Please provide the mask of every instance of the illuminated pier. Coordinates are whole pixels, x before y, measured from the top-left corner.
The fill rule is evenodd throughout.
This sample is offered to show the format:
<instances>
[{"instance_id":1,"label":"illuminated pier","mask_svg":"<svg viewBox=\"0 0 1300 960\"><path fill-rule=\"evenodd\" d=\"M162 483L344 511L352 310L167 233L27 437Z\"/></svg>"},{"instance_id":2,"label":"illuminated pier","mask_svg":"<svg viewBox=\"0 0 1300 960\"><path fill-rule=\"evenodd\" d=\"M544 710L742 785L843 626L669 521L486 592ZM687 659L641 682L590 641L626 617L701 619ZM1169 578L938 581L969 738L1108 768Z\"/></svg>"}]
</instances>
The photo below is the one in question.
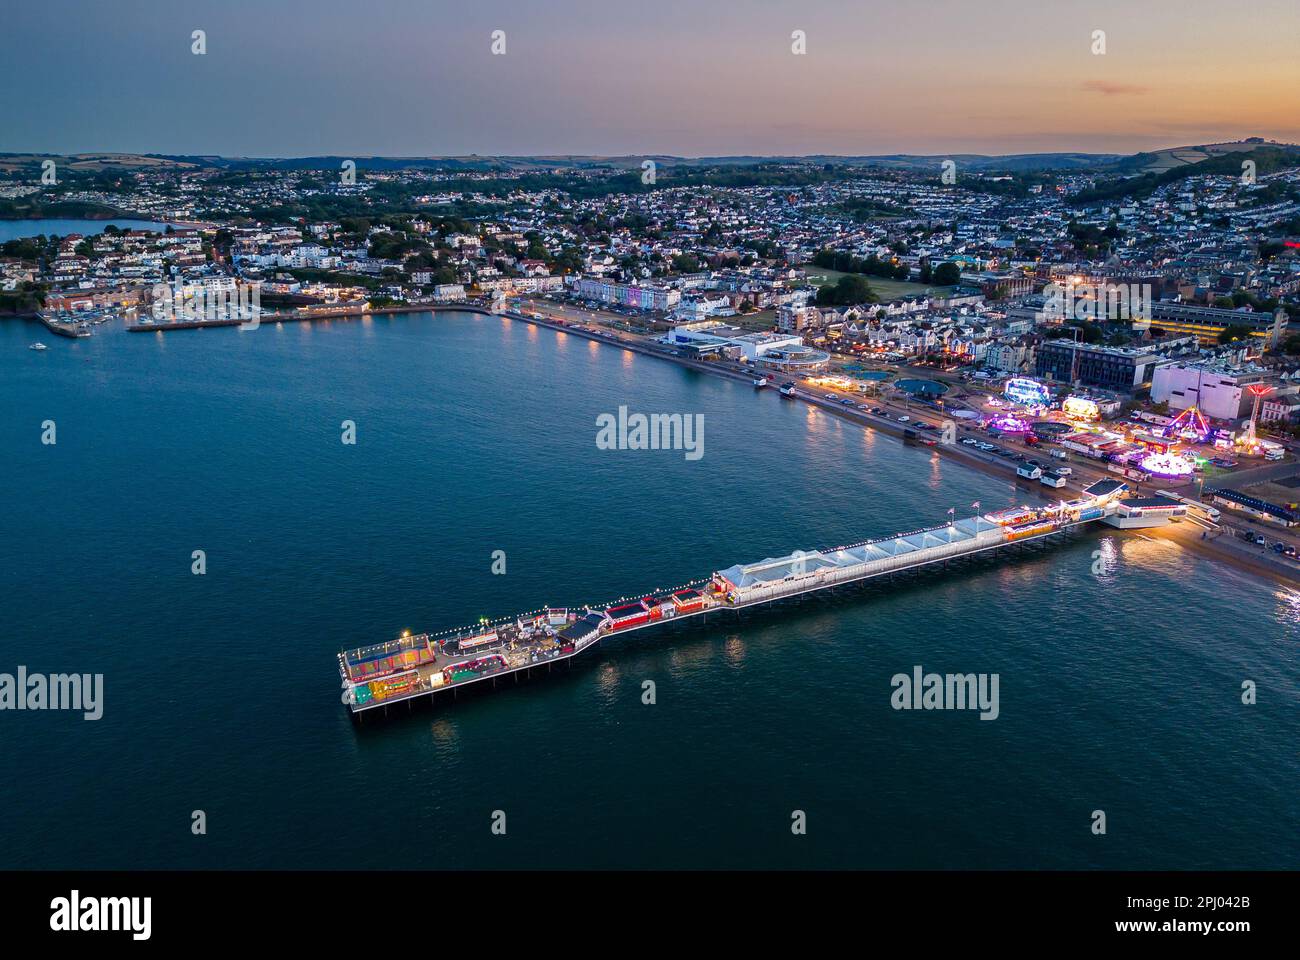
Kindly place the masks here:
<instances>
[{"instance_id":1,"label":"illuminated pier","mask_svg":"<svg viewBox=\"0 0 1300 960\"><path fill-rule=\"evenodd\" d=\"M380 644L342 652L338 656L343 702L354 716L418 698L456 691L462 686L549 667L592 649L606 638L720 611L739 610L831 588L1041 541L1094 521L1105 520L1117 526L1162 524L1187 509L1171 500L1153 516L1130 524L1124 482L1106 479L1089 486L1079 498L1043 507L1022 507L953 520L948 523L832 549L795 552L787 556L732 566L677 588L628 598L600 607L542 609L501 621L484 621L472 627L431 634L408 635Z\"/></svg>"}]
</instances>

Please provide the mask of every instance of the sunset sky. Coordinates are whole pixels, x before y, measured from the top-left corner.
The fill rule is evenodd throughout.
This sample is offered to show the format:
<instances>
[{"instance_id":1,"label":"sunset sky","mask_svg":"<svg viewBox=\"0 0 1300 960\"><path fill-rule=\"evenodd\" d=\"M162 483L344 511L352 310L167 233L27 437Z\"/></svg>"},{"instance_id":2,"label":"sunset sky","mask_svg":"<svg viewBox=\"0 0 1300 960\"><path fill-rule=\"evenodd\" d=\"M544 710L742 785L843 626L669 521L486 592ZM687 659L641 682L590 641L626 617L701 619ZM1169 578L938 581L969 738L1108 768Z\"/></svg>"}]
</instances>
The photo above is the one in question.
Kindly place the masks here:
<instances>
[{"instance_id":1,"label":"sunset sky","mask_svg":"<svg viewBox=\"0 0 1300 960\"><path fill-rule=\"evenodd\" d=\"M80 2L44 0L8 5L0 41L0 151L205 153L232 156L514 154L796 154L1125 152L1254 136L1300 142L1300 1L1122 0L1020 2L820 0L605 0L461 0L269 0ZM206 30L207 55L191 54L191 32ZM490 54L491 32L505 30L507 54ZM791 54L791 32L806 31L807 55ZM1106 55L1091 53L1093 30L1106 31Z\"/></svg>"}]
</instances>

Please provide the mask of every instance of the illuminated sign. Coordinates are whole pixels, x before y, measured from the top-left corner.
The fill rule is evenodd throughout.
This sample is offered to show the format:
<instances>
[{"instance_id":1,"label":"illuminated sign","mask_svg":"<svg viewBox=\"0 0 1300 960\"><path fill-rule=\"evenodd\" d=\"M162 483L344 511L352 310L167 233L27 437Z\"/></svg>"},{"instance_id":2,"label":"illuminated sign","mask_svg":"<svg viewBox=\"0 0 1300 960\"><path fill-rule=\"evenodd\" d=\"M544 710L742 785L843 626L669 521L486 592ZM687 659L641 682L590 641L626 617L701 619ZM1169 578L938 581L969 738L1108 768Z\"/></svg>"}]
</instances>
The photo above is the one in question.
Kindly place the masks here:
<instances>
[{"instance_id":1,"label":"illuminated sign","mask_svg":"<svg viewBox=\"0 0 1300 960\"><path fill-rule=\"evenodd\" d=\"M1069 419L1084 421L1092 421L1100 419L1100 412L1096 402L1085 397L1075 396L1068 396L1062 405L1062 411Z\"/></svg>"},{"instance_id":2,"label":"illuminated sign","mask_svg":"<svg viewBox=\"0 0 1300 960\"><path fill-rule=\"evenodd\" d=\"M1008 399L1025 406L1039 407L1048 405L1050 401L1050 393L1044 385L1034 380L1026 378L1011 378L1006 383L1004 389L1004 396Z\"/></svg>"}]
</instances>

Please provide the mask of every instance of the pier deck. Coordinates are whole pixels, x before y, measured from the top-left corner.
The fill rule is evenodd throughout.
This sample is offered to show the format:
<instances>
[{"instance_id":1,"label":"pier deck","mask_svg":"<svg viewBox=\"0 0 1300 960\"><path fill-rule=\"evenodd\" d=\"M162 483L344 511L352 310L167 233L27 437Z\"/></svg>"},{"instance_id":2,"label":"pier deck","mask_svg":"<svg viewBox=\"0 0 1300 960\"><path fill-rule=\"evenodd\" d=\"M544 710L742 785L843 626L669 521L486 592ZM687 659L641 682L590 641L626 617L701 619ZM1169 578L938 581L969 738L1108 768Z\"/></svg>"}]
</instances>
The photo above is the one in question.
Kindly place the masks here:
<instances>
[{"instance_id":1,"label":"pier deck","mask_svg":"<svg viewBox=\"0 0 1300 960\"><path fill-rule=\"evenodd\" d=\"M956 520L940 525L827 550L796 551L788 556L730 567L669 592L611 606L564 610L538 610L510 619L432 635L422 634L338 654L343 701L354 717L371 710L564 661L592 649L606 638L726 610L739 610L884 576L1045 540L1093 522L1115 516L1128 487L1111 479L1091 486L1080 499L1040 508L1026 507Z\"/></svg>"}]
</instances>

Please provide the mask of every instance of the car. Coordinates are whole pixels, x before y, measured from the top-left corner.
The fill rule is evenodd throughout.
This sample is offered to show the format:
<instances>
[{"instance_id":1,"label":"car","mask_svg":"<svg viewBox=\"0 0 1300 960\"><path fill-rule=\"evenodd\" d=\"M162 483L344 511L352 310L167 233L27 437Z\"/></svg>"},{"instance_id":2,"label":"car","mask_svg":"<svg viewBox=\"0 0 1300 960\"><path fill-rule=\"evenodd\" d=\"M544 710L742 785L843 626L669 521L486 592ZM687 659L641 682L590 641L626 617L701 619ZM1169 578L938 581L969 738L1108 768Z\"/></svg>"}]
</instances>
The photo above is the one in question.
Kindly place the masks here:
<instances>
[{"instance_id":1,"label":"car","mask_svg":"<svg viewBox=\"0 0 1300 960\"><path fill-rule=\"evenodd\" d=\"M979 442L969 436L960 440L960 444L974 446Z\"/></svg>"},{"instance_id":2,"label":"car","mask_svg":"<svg viewBox=\"0 0 1300 960\"><path fill-rule=\"evenodd\" d=\"M870 409L873 414L881 415L885 413L884 408L874 407Z\"/></svg>"},{"instance_id":3,"label":"car","mask_svg":"<svg viewBox=\"0 0 1300 960\"><path fill-rule=\"evenodd\" d=\"M1286 549L1286 544L1281 542L1277 542L1272 547L1273 551L1279 554L1284 554Z\"/></svg>"},{"instance_id":4,"label":"car","mask_svg":"<svg viewBox=\"0 0 1300 960\"><path fill-rule=\"evenodd\" d=\"M1291 545L1287 545L1284 551L1286 557L1294 559L1300 554L1295 547Z\"/></svg>"},{"instance_id":5,"label":"car","mask_svg":"<svg viewBox=\"0 0 1300 960\"><path fill-rule=\"evenodd\" d=\"M853 400L845 398L840 401L843 405L851 407L855 405Z\"/></svg>"},{"instance_id":6,"label":"car","mask_svg":"<svg viewBox=\"0 0 1300 960\"><path fill-rule=\"evenodd\" d=\"M1072 473L1072 468L1067 466L1058 466L1054 468L1056 473L1062 476L1070 476Z\"/></svg>"},{"instance_id":7,"label":"car","mask_svg":"<svg viewBox=\"0 0 1300 960\"><path fill-rule=\"evenodd\" d=\"M824 399L831 401L836 401L838 398L833 394L825 394Z\"/></svg>"},{"instance_id":8,"label":"car","mask_svg":"<svg viewBox=\"0 0 1300 960\"><path fill-rule=\"evenodd\" d=\"M1254 542L1256 545L1265 546L1266 544L1266 538L1261 534L1256 534L1254 537Z\"/></svg>"},{"instance_id":9,"label":"car","mask_svg":"<svg viewBox=\"0 0 1300 960\"><path fill-rule=\"evenodd\" d=\"M912 419L907 415L903 415L898 417L898 422L908 422Z\"/></svg>"}]
</instances>

